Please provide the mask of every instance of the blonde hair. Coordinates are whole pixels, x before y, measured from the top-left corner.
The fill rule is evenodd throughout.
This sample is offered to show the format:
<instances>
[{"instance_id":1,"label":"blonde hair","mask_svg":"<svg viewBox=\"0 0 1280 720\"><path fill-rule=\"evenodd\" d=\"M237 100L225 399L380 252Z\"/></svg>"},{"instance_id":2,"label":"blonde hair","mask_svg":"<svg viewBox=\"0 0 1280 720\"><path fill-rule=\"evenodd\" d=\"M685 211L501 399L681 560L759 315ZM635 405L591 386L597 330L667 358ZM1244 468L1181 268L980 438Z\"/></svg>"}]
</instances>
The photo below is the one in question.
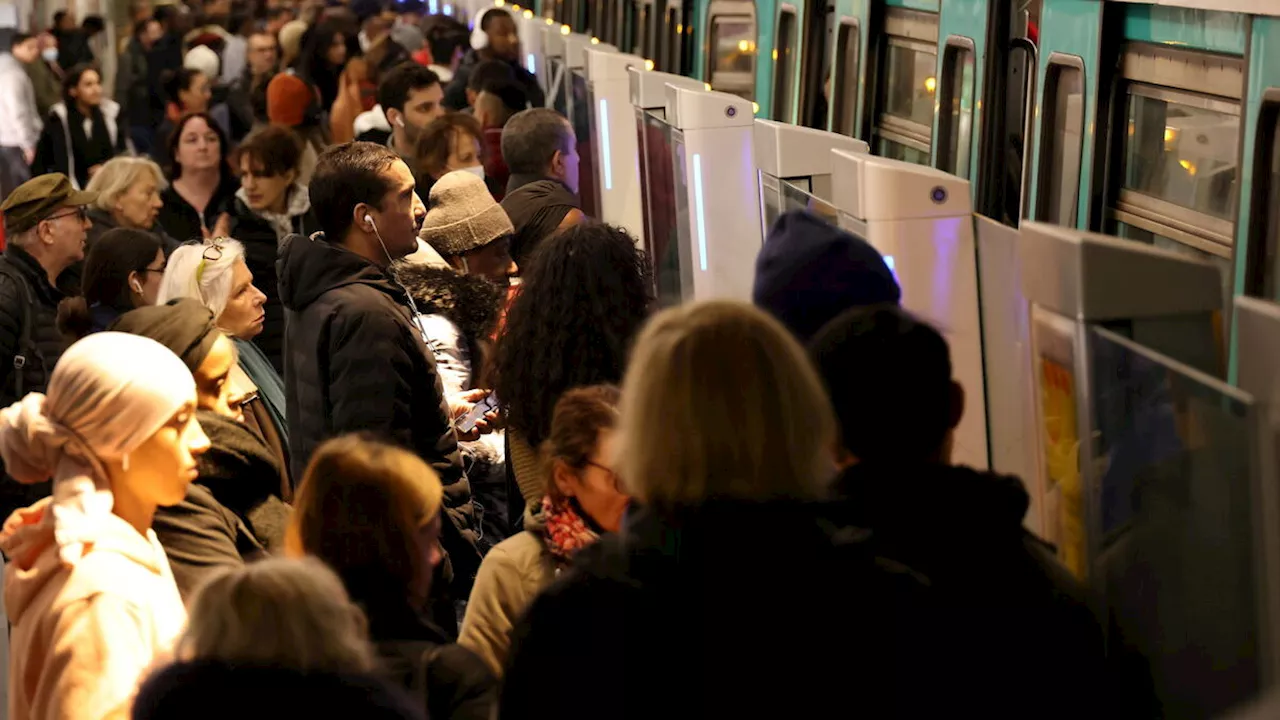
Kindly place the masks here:
<instances>
[{"instance_id":1,"label":"blonde hair","mask_svg":"<svg viewBox=\"0 0 1280 720\"><path fill-rule=\"evenodd\" d=\"M435 471L417 455L369 437L348 434L325 442L314 452L294 499L294 510L286 536L286 551L295 556L306 554L318 557L336 571L358 602L368 599L367 595L399 594L403 599L424 602L433 570L424 559L417 537L418 530L440 514L444 490Z\"/></svg>"},{"instance_id":2,"label":"blonde hair","mask_svg":"<svg viewBox=\"0 0 1280 720\"><path fill-rule=\"evenodd\" d=\"M758 309L743 303L716 301L683 306L660 312L640 334L624 380L618 440L618 473L633 495L643 502L661 506L696 505L712 497L757 500L819 497L833 472L835 421L827 393L803 350L783 326Z\"/></svg>"},{"instance_id":3,"label":"blonde hair","mask_svg":"<svg viewBox=\"0 0 1280 720\"><path fill-rule=\"evenodd\" d=\"M181 660L213 659L227 662L291 668L303 671L368 672L375 668L375 652L368 639L367 624L363 614L350 600L339 578L319 560L274 558L215 573L197 591L191 601L188 627L177 643L177 654Z\"/></svg>"},{"instance_id":4,"label":"blonde hair","mask_svg":"<svg viewBox=\"0 0 1280 720\"><path fill-rule=\"evenodd\" d=\"M119 156L106 162L90 180L85 191L98 193L94 206L109 213L114 212L117 200L129 191L146 173L150 173L157 183L157 190L163 190L168 186L160 167L151 159L143 157Z\"/></svg>"},{"instance_id":5,"label":"blonde hair","mask_svg":"<svg viewBox=\"0 0 1280 720\"><path fill-rule=\"evenodd\" d=\"M167 263L157 301L157 305L163 305L175 298L194 298L215 314L215 319L220 317L229 300L232 287L232 274L237 261L243 261L245 252L242 243L230 238L221 237L202 243L187 243L172 252ZM211 257L217 255L216 259L206 259L206 252ZM220 252L211 250L214 246L220 248Z\"/></svg>"}]
</instances>

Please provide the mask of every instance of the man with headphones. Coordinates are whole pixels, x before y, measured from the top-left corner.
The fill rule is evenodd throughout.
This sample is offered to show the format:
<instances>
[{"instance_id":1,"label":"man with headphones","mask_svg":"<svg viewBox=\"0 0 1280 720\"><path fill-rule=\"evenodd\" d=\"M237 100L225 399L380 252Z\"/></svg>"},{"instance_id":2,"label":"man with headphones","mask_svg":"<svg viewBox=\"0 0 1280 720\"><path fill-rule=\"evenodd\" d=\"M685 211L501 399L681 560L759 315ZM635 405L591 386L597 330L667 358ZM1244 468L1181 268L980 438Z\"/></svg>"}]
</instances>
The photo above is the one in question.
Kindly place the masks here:
<instances>
[{"instance_id":1,"label":"man with headphones","mask_svg":"<svg viewBox=\"0 0 1280 720\"><path fill-rule=\"evenodd\" d=\"M515 79L524 89L531 107L545 107L545 96L534 75L525 68L522 62L520 42L514 18L506 9L495 7L489 7L480 13L475 22L471 38L472 49L463 59L446 91L444 103L451 110L461 110L468 107L466 91L470 74L479 63L488 60L499 60L511 66Z\"/></svg>"},{"instance_id":2,"label":"man with headphones","mask_svg":"<svg viewBox=\"0 0 1280 720\"><path fill-rule=\"evenodd\" d=\"M412 172L403 160L384 145L356 141L328 148L320 157L309 186L310 198L321 232L308 237L293 235L284 238L278 259L279 295L285 310L285 391L291 463L299 478L316 449L324 440L347 433L368 432L413 451L436 470L445 489L441 536L452 581L436 583L441 592L430 619L456 638L457 621L446 596L465 600L480 561L471 492L460 458L451 409L445 398L433 354L420 327L412 320L419 315L412 298L392 275L390 264L418 250L417 234L427 215Z\"/></svg>"}]
</instances>

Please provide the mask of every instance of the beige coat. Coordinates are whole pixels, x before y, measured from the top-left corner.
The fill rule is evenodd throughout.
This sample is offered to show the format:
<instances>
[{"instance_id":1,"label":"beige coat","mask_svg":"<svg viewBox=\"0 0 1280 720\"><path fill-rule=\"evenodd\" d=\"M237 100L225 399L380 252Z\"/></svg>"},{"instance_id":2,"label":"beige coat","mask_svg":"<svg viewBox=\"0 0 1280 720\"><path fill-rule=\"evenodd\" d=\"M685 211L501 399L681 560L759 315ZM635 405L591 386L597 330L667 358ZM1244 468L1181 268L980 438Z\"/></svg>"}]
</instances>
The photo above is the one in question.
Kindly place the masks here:
<instances>
[{"instance_id":1,"label":"beige coat","mask_svg":"<svg viewBox=\"0 0 1280 720\"><path fill-rule=\"evenodd\" d=\"M458 642L475 653L485 661L498 678L502 677L510 646L510 634L514 624L539 592L554 580L556 573L555 565L541 535L542 521L539 510L536 515L532 509L541 507L535 502L525 511L525 530L493 547L481 563L466 610Z\"/></svg>"}]
</instances>

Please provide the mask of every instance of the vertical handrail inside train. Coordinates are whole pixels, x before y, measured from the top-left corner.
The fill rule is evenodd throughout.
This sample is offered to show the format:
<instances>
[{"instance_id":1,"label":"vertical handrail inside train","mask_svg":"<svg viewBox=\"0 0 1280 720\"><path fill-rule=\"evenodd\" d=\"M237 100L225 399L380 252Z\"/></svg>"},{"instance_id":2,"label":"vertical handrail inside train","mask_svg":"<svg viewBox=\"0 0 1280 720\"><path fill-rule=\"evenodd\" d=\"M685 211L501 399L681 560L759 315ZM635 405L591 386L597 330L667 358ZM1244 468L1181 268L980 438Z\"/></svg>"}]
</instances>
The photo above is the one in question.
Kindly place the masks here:
<instances>
[{"instance_id":1,"label":"vertical handrail inside train","mask_svg":"<svg viewBox=\"0 0 1280 720\"><path fill-rule=\"evenodd\" d=\"M1034 110L1036 106L1036 68L1038 68L1038 49L1035 43L1024 37L1011 39L1010 46L1012 50L1020 50L1026 54L1028 61L1028 70L1024 75L1023 151L1020 198L1020 221L1030 217L1030 186L1033 163L1032 140L1034 129Z\"/></svg>"}]
</instances>

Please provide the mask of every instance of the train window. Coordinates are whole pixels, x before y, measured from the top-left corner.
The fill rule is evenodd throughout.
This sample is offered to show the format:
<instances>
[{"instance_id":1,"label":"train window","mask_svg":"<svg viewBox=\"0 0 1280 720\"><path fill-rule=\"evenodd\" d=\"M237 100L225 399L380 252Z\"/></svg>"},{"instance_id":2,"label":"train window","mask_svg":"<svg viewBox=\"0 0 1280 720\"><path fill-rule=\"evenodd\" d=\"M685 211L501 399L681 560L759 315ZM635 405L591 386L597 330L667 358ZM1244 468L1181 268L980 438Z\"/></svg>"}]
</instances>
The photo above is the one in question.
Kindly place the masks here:
<instances>
[{"instance_id":1,"label":"train window","mask_svg":"<svg viewBox=\"0 0 1280 720\"><path fill-rule=\"evenodd\" d=\"M877 129L879 153L886 156L928 165L931 148L934 108L936 53L935 46L890 37L887 49L881 110Z\"/></svg>"},{"instance_id":2,"label":"train window","mask_svg":"<svg viewBox=\"0 0 1280 720\"><path fill-rule=\"evenodd\" d=\"M756 51L756 22L751 15L713 15L710 20L710 33L711 51L709 82L715 90L737 94L749 100L754 100L754 70Z\"/></svg>"},{"instance_id":3,"label":"train window","mask_svg":"<svg viewBox=\"0 0 1280 720\"><path fill-rule=\"evenodd\" d=\"M944 82L939 100L939 169L965 178L969 174L974 104L975 78L974 44L972 39L954 36L949 38L944 52L942 78Z\"/></svg>"},{"instance_id":4,"label":"train window","mask_svg":"<svg viewBox=\"0 0 1280 720\"><path fill-rule=\"evenodd\" d=\"M793 78L796 60L797 44L797 13L793 8L786 6L780 8L773 52L774 67L773 90L773 116L776 121L790 122L793 108Z\"/></svg>"},{"instance_id":5,"label":"train window","mask_svg":"<svg viewBox=\"0 0 1280 720\"><path fill-rule=\"evenodd\" d=\"M1076 225L1084 125L1084 85L1083 62L1080 58L1055 55L1050 57L1046 74L1039 172L1038 220L1065 226Z\"/></svg>"},{"instance_id":6,"label":"train window","mask_svg":"<svg viewBox=\"0 0 1280 720\"><path fill-rule=\"evenodd\" d=\"M856 122L858 91L859 84L860 38L859 26L856 20L844 19L838 27L836 43L836 65L830 83L830 90L833 94L832 100L834 115L832 127L835 132L850 136L856 136Z\"/></svg>"}]
</instances>

